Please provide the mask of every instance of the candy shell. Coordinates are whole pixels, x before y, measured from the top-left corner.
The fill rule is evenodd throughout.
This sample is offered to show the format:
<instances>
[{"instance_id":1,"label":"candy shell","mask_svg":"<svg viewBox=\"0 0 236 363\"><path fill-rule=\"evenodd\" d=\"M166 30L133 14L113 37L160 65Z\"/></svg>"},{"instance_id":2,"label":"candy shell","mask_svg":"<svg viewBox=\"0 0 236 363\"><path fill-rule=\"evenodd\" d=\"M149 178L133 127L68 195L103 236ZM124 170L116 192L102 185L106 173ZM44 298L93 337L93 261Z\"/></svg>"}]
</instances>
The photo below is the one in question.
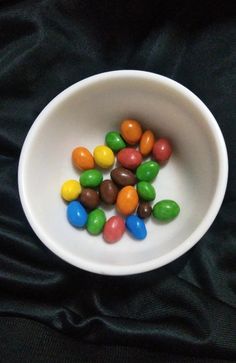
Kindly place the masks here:
<instances>
[{"instance_id":1,"label":"candy shell","mask_svg":"<svg viewBox=\"0 0 236 363\"><path fill-rule=\"evenodd\" d=\"M147 234L146 226L145 225L143 220L137 216L135 215L131 215L126 218L126 226L128 230L135 239L142 240L146 238Z\"/></svg>"},{"instance_id":2,"label":"candy shell","mask_svg":"<svg viewBox=\"0 0 236 363\"><path fill-rule=\"evenodd\" d=\"M124 233L125 229L125 223L123 219L119 216L111 216L113 217L109 218L104 227L103 231L103 235L104 239L106 242L111 244L116 242L120 240L122 237Z\"/></svg>"}]
</instances>

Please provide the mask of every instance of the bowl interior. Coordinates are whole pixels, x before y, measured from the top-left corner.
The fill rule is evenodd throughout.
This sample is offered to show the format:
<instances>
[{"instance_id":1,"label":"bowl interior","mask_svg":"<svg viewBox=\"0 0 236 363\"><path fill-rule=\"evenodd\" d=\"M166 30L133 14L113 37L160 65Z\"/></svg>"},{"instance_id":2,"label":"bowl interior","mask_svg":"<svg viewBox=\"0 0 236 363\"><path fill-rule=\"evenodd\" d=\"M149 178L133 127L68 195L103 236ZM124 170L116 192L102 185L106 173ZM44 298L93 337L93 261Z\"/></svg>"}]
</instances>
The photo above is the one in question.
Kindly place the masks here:
<instances>
[{"instance_id":1,"label":"bowl interior","mask_svg":"<svg viewBox=\"0 0 236 363\"><path fill-rule=\"evenodd\" d=\"M45 244L60 256L78 266L95 272L117 274L139 272L150 269L150 261L155 261L153 268L164 263L165 257L182 245L195 233L206 216L214 198L219 180L219 153L216 137L212 130L207 117L192 94L181 86L163 77L135 76L127 74L99 77L76 84L52 101L46 109L41 113L29 134L24 147L20 175L22 188L21 197L26 214L34 230ZM78 179L80 174L71 164L71 152L74 147L81 145L93 151L94 147L104 143L105 134L111 130L119 130L120 121L125 118L133 118L139 120L145 129L151 128L158 137L168 137L172 141L174 152L169 162L161 168L160 172L154 183L157 193L156 201L163 199L172 199L178 202L181 207L181 213L177 219L169 223L160 223L150 218L147 222L148 237L142 242L134 240L126 233L121 241L114 245L105 244L101 236L93 237L84 230L78 230L70 226L66 218L66 205L60 198L61 184L68 179ZM113 208L105 208L107 218L116 212ZM103 176L109 178L109 170Z\"/></svg>"}]
</instances>

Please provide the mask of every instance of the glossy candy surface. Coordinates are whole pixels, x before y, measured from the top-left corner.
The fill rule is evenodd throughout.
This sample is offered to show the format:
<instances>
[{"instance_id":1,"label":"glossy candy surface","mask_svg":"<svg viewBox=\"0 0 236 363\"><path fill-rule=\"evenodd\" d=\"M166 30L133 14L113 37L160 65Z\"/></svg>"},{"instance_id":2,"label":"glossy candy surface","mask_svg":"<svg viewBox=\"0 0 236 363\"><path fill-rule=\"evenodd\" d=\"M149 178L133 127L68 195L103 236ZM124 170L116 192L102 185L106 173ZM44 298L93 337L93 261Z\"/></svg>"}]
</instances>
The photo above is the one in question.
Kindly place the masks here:
<instances>
[{"instance_id":1,"label":"glossy candy surface","mask_svg":"<svg viewBox=\"0 0 236 363\"><path fill-rule=\"evenodd\" d=\"M117 155L117 159L122 166L128 169L134 170L140 165L142 161L142 157L141 153L133 148L125 148L120 151L119 151Z\"/></svg>"},{"instance_id":2,"label":"glossy candy surface","mask_svg":"<svg viewBox=\"0 0 236 363\"><path fill-rule=\"evenodd\" d=\"M145 201L152 201L154 200L156 196L156 193L155 188L148 182L142 181L137 184L137 188L138 194L140 198L141 199Z\"/></svg>"},{"instance_id":3,"label":"glossy candy surface","mask_svg":"<svg viewBox=\"0 0 236 363\"><path fill-rule=\"evenodd\" d=\"M180 208L178 204L175 201L171 200L162 200L155 204L153 208L153 214L154 218L155 218L162 221L170 221L177 217L180 212Z\"/></svg>"},{"instance_id":4,"label":"glossy candy surface","mask_svg":"<svg viewBox=\"0 0 236 363\"><path fill-rule=\"evenodd\" d=\"M80 228L84 227L87 221L88 217L88 215L85 209L81 203L77 201L73 201L71 202L70 202L67 208L67 218L70 224L75 227L78 228Z\"/></svg>"},{"instance_id":5,"label":"glossy candy surface","mask_svg":"<svg viewBox=\"0 0 236 363\"><path fill-rule=\"evenodd\" d=\"M115 159L113 151L108 146L102 145L100 145L95 148L93 153L94 159L97 165L102 168L107 169L105 168L110 168L114 163Z\"/></svg>"},{"instance_id":6,"label":"glossy candy surface","mask_svg":"<svg viewBox=\"0 0 236 363\"><path fill-rule=\"evenodd\" d=\"M137 179L134 173L130 170L123 167L116 167L118 168L113 169L111 173L111 177L114 182L118 185L123 187L129 185L133 186L134 185L137 183Z\"/></svg>"},{"instance_id":7,"label":"glossy candy surface","mask_svg":"<svg viewBox=\"0 0 236 363\"><path fill-rule=\"evenodd\" d=\"M152 207L151 206L148 202L143 201L142 200L139 204L137 211L138 216L143 219L147 218L151 215L152 211Z\"/></svg>"},{"instance_id":8,"label":"glossy candy surface","mask_svg":"<svg viewBox=\"0 0 236 363\"><path fill-rule=\"evenodd\" d=\"M89 233L93 235L97 235L101 233L106 222L106 219L104 211L102 209L96 208L98 209L95 209L89 213L87 223L87 229Z\"/></svg>"},{"instance_id":9,"label":"glossy candy surface","mask_svg":"<svg viewBox=\"0 0 236 363\"><path fill-rule=\"evenodd\" d=\"M120 240L122 237L124 233L125 229L125 223L123 219L119 216L111 216L113 217L109 218L104 227L103 234L104 240L108 243L114 243Z\"/></svg>"},{"instance_id":10,"label":"glossy candy surface","mask_svg":"<svg viewBox=\"0 0 236 363\"><path fill-rule=\"evenodd\" d=\"M79 199L79 200L86 209L91 210L92 210L98 207L100 200L98 192L96 190L89 188L84 188L81 193Z\"/></svg>"},{"instance_id":11,"label":"glossy candy surface","mask_svg":"<svg viewBox=\"0 0 236 363\"><path fill-rule=\"evenodd\" d=\"M167 161L170 157L172 153L172 147L169 140L165 138L161 138L156 141L153 148L153 155L156 161L157 160L159 162L163 162Z\"/></svg>"},{"instance_id":12,"label":"glossy candy surface","mask_svg":"<svg viewBox=\"0 0 236 363\"><path fill-rule=\"evenodd\" d=\"M123 214L126 215L132 214L136 209L138 204L139 199L138 196L136 189L132 186L127 186L123 188L122 188L118 194L117 199L116 206L118 211Z\"/></svg>"},{"instance_id":13,"label":"glossy candy surface","mask_svg":"<svg viewBox=\"0 0 236 363\"><path fill-rule=\"evenodd\" d=\"M128 119L123 121L122 121L120 129L121 130L121 134L124 139L128 144L133 145L137 144L139 141L142 135L142 129L140 123L137 121L132 119Z\"/></svg>"},{"instance_id":14,"label":"glossy candy surface","mask_svg":"<svg viewBox=\"0 0 236 363\"><path fill-rule=\"evenodd\" d=\"M146 130L142 135L139 146L139 149L142 155L145 156L149 155L152 151L155 142L155 138L154 133L150 130Z\"/></svg>"},{"instance_id":15,"label":"glossy candy surface","mask_svg":"<svg viewBox=\"0 0 236 363\"><path fill-rule=\"evenodd\" d=\"M61 188L61 197L66 201L71 201L77 199L80 194L82 189L80 184L81 183L75 180L66 180L68 181L64 182Z\"/></svg>"},{"instance_id":16,"label":"glossy candy surface","mask_svg":"<svg viewBox=\"0 0 236 363\"><path fill-rule=\"evenodd\" d=\"M144 162L140 165L139 166L136 171L136 176L139 180L144 181L150 182L154 180L158 173L160 169L160 167L158 163L154 161L147 161L145 162Z\"/></svg>"},{"instance_id":17,"label":"glossy candy surface","mask_svg":"<svg viewBox=\"0 0 236 363\"><path fill-rule=\"evenodd\" d=\"M134 238L139 239L137 240L142 240L146 238L147 232L146 227L142 219L135 215L131 215L126 218L126 226L128 230Z\"/></svg>"},{"instance_id":18,"label":"glossy candy surface","mask_svg":"<svg viewBox=\"0 0 236 363\"><path fill-rule=\"evenodd\" d=\"M107 133L105 139L106 145L110 148L115 152L117 152L122 149L126 147L126 144L122 137L119 133L115 131L112 131Z\"/></svg>"},{"instance_id":19,"label":"glossy candy surface","mask_svg":"<svg viewBox=\"0 0 236 363\"><path fill-rule=\"evenodd\" d=\"M100 185L103 179L103 175L102 174L99 170L95 169L92 169L85 171L81 174L80 178L80 182L83 187L95 188L96 187Z\"/></svg>"},{"instance_id":20,"label":"glossy candy surface","mask_svg":"<svg viewBox=\"0 0 236 363\"><path fill-rule=\"evenodd\" d=\"M118 188L115 183L111 180L104 180L100 185L99 190L100 196L103 201L107 204L110 205L115 204L117 198L118 192Z\"/></svg>"},{"instance_id":21,"label":"glossy candy surface","mask_svg":"<svg viewBox=\"0 0 236 363\"><path fill-rule=\"evenodd\" d=\"M79 168L80 170L84 170L93 169L94 167L94 160L92 155L87 148L83 147L78 147L74 149L72 153L72 161L75 167Z\"/></svg>"}]
</instances>

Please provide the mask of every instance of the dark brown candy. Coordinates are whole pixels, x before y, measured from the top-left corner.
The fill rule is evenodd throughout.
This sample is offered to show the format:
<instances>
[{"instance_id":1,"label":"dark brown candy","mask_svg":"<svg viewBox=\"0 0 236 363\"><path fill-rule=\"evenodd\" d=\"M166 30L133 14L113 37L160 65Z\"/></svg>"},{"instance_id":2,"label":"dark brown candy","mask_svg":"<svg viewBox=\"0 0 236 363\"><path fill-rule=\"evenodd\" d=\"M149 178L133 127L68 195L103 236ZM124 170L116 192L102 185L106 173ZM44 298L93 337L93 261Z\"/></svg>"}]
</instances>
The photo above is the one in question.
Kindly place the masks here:
<instances>
[{"instance_id":1,"label":"dark brown candy","mask_svg":"<svg viewBox=\"0 0 236 363\"><path fill-rule=\"evenodd\" d=\"M147 218L151 215L152 211L152 209L151 205L147 202L140 202L139 207L138 205L137 213L139 217L143 219Z\"/></svg>"},{"instance_id":2,"label":"dark brown candy","mask_svg":"<svg viewBox=\"0 0 236 363\"><path fill-rule=\"evenodd\" d=\"M100 185L99 189L100 197L106 204L115 204L117 197L118 192L118 188L112 180L104 180Z\"/></svg>"},{"instance_id":3,"label":"dark brown candy","mask_svg":"<svg viewBox=\"0 0 236 363\"><path fill-rule=\"evenodd\" d=\"M130 185L131 186L135 185L137 182L136 176L135 175L132 171L127 169L123 167L117 167L111 171L111 177L114 182L118 185L123 187L126 186Z\"/></svg>"},{"instance_id":4,"label":"dark brown candy","mask_svg":"<svg viewBox=\"0 0 236 363\"><path fill-rule=\"evenodd\" d=\"M98 192L93 189L89 188L83 188L79 198L79 200L87 210L92 210L98 207L100 200Z\"/></svg>"}]
</instances>

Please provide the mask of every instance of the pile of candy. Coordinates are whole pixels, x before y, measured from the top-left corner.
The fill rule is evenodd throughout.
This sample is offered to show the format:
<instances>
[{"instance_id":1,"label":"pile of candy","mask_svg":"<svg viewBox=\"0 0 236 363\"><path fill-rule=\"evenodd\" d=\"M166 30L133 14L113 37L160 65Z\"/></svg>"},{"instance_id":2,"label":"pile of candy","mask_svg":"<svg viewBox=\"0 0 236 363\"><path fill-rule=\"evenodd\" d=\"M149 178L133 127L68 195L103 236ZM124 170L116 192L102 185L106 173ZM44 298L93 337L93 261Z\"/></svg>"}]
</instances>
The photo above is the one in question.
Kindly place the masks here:
<instances>
[{"instance_id":1,"label":"pile of candy","mask_svg":"<svg viewBox=\"0 0 236 363\"><path fill-rule=\"evenodd\" d=\"M152 207L150 203L156 198L156 191L151 183L156 177L160 169L160 164L166 162L172 154L172 148L170 143L166 138L156 139L151 129L143 132L140 123L135 120L128 119L121 122L120 133L114 131L108 132L105 138L106 145L97 146L93 151L93 155L84 147L76 147L72 153L72 161L75 167L82 171L80 181L68 180L62 185L61 192L62 198L69 203L67 209L67 220L76 228L86 227L88 232L93 235L97 235L103 232L104 240L109 243L114 243L121 239L126 228L135 239L144 239L147 234L146 227L143 219L147 218L152 214L155 219L162 221L169 221L175 218L181 210L174 200L163 200L158 202ZM99 206L101 201L108 205L115 205L118 213L125 216L125 221L121 215L113 216L107 220L104 211ZM112 170L110 174L111 178L103 181L103 176L101 170L95 169L95 165L103 169L111 168L115 161L115 153L117 153L117 160L120 165ZM153 160L141 161L152 153ZM134 148L138 144L138 149Z\"/></svg>"}]
</instances>

